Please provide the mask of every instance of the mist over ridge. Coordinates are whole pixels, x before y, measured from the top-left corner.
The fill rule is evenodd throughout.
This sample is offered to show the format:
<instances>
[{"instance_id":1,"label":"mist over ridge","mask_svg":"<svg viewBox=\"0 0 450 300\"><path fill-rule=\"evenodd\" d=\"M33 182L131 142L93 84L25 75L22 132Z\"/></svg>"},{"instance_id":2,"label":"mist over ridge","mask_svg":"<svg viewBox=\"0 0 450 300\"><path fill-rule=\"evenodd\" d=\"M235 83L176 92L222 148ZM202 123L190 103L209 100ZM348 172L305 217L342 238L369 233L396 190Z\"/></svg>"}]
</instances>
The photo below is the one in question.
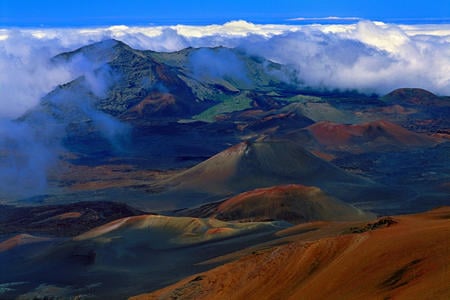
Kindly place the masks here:
<instances>
[{"instance_id":1,"label":"mist over ridge","mask_svg":"<svg viewBox=\"0 0 450 300\"><path fill-rule=\"evenodd\" d=\"M238 47L252 54L256 54L282 64L290 64L298 70L298 77L303 84L319 88L357 89L363 92L384 94L398 87L417 87L427 89L438 94L450 94L450 25L444 25L398 25L367 21L361 21L356 24L344 25L260 25L242 21L234 21L219 25L195 26L157 26L139 27L117 26L92 28L0 29L0 67L10 72L3 72L0 76L0 102L3 108L0 117L12 118L20 116L23 112L37 104L39 99L58 85L72 80L84 72L83 66L89 66L80 59L70 67L53 65L48 61L51 57L65 51L69 51L94 42L112 38L122 41L136 49L168 52L180 50L189 47Z\"/></svg>"}]
</instances>

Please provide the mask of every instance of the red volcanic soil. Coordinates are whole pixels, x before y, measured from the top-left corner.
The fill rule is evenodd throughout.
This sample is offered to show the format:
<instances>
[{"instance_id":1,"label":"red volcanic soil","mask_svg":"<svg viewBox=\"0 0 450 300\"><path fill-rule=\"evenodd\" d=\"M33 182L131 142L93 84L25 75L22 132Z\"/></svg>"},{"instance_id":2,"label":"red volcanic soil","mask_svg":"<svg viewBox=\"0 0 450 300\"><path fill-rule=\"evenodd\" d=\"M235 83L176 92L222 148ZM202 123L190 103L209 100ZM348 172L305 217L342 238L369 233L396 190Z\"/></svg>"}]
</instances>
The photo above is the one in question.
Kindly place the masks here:
<instances>
[{"instance_id":1,"label":"red volcanic soil","mask_svg":"<svg viewBox=\"0 0 450 300\"><path fill-rule=\"evenodd\" d=\"M336 157L335 155L323 152L316 150L311 150L311 153L320 158L326 161L331 161L335 159Z\"/></svg>"},{"instance_id":2,"label":"red volcanic soil","mask_svg":"<svg viewBox=\"0 0 450 300\"><path fill-rule=\"evenodd\" d=\"M450 299L450 206L430 212L416 215L396 216L391 224L377 229L373 226L368 226L374 229L362 233L339 235L312 241L298 240L288 244L268 248L250 253L239 259L206 272L189 277L175 284L152 293L134 297L131 299Z\"/></svg>"},{"instance_id":3,"label":"red volcanic soil","mask_svg":"<svg viewBox=\"0 0 450 300\"><path fill-rule=\"evenodd\" d=\"M396 146L397 147L422 146L429 146L437 143L437 139L410 131L400 126L388 121L377 121L368 123L351 125L326 122L319 122L306 128L318 142L322 145L330 147L355 146L362 147L366 146L371 147Z\"/></svg>"},{"instance_id":4,"label":"red volcanic soil","mask_svg":"<svg viewBox=\"0 0 450 300\"><path fill-rule=\"evenodd\" d=\"M222 220L256 221L263 220L284 220L294 224L308 222L316 220L334 221L369 220L376 216L364 212L325 194L320 188L295 184L256 189L251 191L240 194L221 203L217 208L214 216Z\"/></svg>"},{"instance_id":5,"label":"red volcanic soil","mask_svg":"<svg viewBox=\"0 0 450 300\"><path fill-rule=\"evenodd\" d=\"M16 247L29 244L42 242L51 240L52 238L43 237L39 237L27 234L20 234L1 242L0 243L0 253L6 251L16 248Z\"/></svg>"},{"instance_id":6,"label":"red volcanic soil","mask_svg":"<svg viewBox=\"0 0 450 300\"><path fill-rule=\"evenodd\" d=\"M176 101L174 95L167 93L153 93L147 97L131 108L129 109L129 113L136 113L140 116L144 115L146 111L152 112L157 112L168 108L175 105Z\"/></svg>"}]
</instances>

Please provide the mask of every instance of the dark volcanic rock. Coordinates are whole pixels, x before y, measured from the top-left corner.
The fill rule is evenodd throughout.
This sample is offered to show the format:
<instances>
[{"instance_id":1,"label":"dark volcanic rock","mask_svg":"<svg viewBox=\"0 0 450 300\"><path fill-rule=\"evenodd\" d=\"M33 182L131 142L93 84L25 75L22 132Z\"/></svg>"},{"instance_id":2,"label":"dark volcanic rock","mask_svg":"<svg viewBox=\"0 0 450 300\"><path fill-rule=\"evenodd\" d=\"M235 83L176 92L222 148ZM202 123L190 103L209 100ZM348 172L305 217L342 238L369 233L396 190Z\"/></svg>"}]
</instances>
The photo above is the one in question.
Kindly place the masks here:
<instances>
[{"instance_id":1,"label":"dark volcanic rock","mask_svg":"<svg viewBox=\"0 0 450 300\"><path fill-rule=\"evenodd\" d=\"M383 217L373 223L369 223L362 227L354 227L350 228L350 232L353 233L361 233L374 230L381 228L389 227L397 223L393 218L389 217Z\"/></svg>"},{"instance_id":2,"label":"dark volcanic rock","mask_svg":"<svg viewBox=\"0 0 450 300\"><path fill-rule=\"evenodd\" d=\"M54 236L74 236L93 228L99 226L117 219L144 214L144 212L135 209L125 204L110 202L79 202L65 205L53 205L34 207L17 207L4 205L0 206L0 234L12 234L25 233L42 234Z\"/></svg>"}]
</instances>

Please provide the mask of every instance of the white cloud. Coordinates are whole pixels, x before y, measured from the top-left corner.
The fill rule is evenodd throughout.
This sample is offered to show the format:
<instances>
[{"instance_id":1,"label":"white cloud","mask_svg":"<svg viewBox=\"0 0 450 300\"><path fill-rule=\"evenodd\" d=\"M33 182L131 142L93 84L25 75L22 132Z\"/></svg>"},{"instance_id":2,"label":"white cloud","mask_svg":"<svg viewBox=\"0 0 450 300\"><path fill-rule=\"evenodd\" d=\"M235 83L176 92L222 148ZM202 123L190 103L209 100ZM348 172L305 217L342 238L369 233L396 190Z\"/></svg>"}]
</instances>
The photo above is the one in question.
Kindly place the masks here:
<instances>
[{"instance_id":1,"label":"white cloud","mask_svg":"<svg viewBox=\"0 0 450 300\"><path fill-rule=\"evenodd\" d=\"M59 41L40 41L31 35L22 33L17 31L8 32L8 37L0 41L0 75L0 118L12 118L17 117L25 111L37 104L40 98L56 86L56 84L64 82L71 78L70 72L64 68L51 65L47 59L62 48L57 44L55 50L53 45Z\"/></svg>"},{"instance_id":2,"label":"white cloud","mask_svg":"<svg viewBox=\"0 0 450 300\"><path fill-rule=\"evenodd\" d=\"M423 35L435 36L444 37L450 38L450 24L425 24L420 26L414 25L400 25L398 26L410 36Z\"/></svg>"},{"instance_id":3,"label":"white cloud","mask_svg":"<svg viewBox=\"0 0 450 300\"><path fill-rule=\"evenodd\" d=\"M281 25L258 25L242 20L229 22L222 25L194 26L189 26L181 25L173 26L177 33L183 36L193 38L200 38L210 36L218 36L216 35L232 37L245 37L249 35L258 35L268 37L286 32L292 30L296 30L297 26Z\"/></svg>"},{"instance_id":4,"label":"white cloud","mask_svg":"<svg viewBox=\"0 0 450 300\"><path fill-rule=\"evenodd\" d=\"M398 27L394 25L389 26L377 25L375 23L364 21L357 24L355 30L344 35L350 38L356 39L366 44L377 48L383 50L394 53L399 49L405 46L410 40L407 34Z\"/></svg>"},{"instance_id":5,"label":"white cloud","mask_svg":"<svg viewBox=\"0 0 450 300\"><path fill-rule=\"evenodd\" d=\"M288 63L297 67L305 83L330 88L356 88L383 93L395 88L405 86L426 88L436 93L450 94L450 25L396 25L365 21L347 25L259 25L240 20L226 23L222 25L194 26L181 25L169 26L116 26L93 28L0 29L0 68L8 71L0 73L0 117L16 117L37 103L40 98L59 84L66 82L77 75L75 71L53 66L48 63L48 59L60 52L74 49L93 42L109 38L120 39L134 48L161 51L175 51L191 46L195 47L238 46L282 63Z\"/></svg>"},{"instance_id":6,"label":"white cloud","mask_svg":"<svg viewBox=\"0 0 450 300\"><path fill-rule=\"evenodd\" d=\"M416 34L423 26L409 26L406 30L400 26L378 22L363 21L352 25L317 25L305 26L298 30L275 36L268 40L251 43L243 43L244 47L278 62L294 65L299 71L300 77L308 85L332 88L355 89L371 92L386 93L396 88L403 87L421 87L440 94L450 94L450 43L449 36L442 35L444 28L425 25L427 34ZM438 30L436 35L433 34L433 29Z\"/></svg>"}]
</instances>

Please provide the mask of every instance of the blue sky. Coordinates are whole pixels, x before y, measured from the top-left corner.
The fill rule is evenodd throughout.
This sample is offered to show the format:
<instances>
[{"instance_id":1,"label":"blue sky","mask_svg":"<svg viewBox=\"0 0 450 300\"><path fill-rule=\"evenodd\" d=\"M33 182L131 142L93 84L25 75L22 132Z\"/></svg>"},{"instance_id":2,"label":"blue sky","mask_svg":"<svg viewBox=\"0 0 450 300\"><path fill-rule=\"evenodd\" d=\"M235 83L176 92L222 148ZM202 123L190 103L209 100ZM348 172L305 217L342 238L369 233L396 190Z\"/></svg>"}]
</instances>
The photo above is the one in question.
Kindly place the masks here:
<instances>
[{"instance_id":1,"label":"blue sky","mask_svg":"<svg viewBox=\"0 0 450 300\"><path fill-rule=\"evenodd\" d=\"M399 22L403 19L450 19L450 7L449 0L410 1L398 0L276 0L231 1L167 0L163 1L153 0L76 0L67 1L43 0L39 1L13 0L0 0L0 26L50 27L55 26L89 26L122 24L129 25L158 24L166 25L181 24L199 24L222 23L232 20L242 19L258 23L282 23L291 18L301 17L312 18L332 16L343 17L358 17L366 19Z\"/></svg>"}]
</instances>

